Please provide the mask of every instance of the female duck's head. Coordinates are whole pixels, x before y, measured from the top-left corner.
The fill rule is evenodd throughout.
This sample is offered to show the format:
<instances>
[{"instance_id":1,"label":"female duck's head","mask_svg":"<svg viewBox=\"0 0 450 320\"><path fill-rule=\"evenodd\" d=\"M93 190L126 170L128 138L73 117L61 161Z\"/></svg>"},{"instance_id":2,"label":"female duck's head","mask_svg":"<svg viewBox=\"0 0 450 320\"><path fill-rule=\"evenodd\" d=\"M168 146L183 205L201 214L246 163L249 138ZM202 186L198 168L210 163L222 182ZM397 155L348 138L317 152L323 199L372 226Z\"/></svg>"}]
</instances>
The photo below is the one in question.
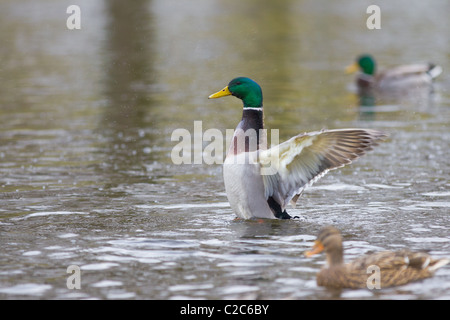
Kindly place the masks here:
<instances>
[{"instance_id":1,"label":"female duck's head","mask_svg":"<svg viewBox=\"0 0 450 320\"><path fill-rule=\"evenodd\" d=\"M357 57L356 61L351 65L346 68L346 72L348 73L352 73L357 71L360 70L365 74L372 75L374 75L376 71L376 64L375 60L371 55L365 54Z\"/></svg>"},{"instance_id":2,"label":"female duck's head","mask_svg":"<svg viewBox=\"0 0 450 320\"><path fill-rule=\"evenodd\" d=\"M313 247L311 251L304 252L306 256L309 257L320 252L325 251L327 258L329 266L335 266L339 265L343 263L343 252L342 239L341 234L339 230L331 226L327 226L322 229L319 233Z\"/></svg>"},{"instance_id":3,"label":"female duck's head","mask_svg":"<svg viewBox=\"0 0 450 320\"><path fill-rule=\"evenodd\" d=\"M230 81L228 85L223 89L209 96L210 99L223 97L224 96L232 95L242 100L244 104L244 108L261 108L263 99L261 87L254 81L252 79L244 77L239 77Z\"/></svg>"}]
</instances>

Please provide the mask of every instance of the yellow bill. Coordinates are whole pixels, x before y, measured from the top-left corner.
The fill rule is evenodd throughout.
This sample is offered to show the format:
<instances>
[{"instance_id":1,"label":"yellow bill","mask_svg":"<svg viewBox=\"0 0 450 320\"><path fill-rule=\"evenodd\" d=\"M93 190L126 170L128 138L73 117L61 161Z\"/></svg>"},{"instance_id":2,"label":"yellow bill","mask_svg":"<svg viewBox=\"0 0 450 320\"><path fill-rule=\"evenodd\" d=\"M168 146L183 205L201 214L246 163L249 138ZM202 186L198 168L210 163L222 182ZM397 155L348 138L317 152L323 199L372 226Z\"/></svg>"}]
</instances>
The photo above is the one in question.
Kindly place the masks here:
<instances>
[{"instance_id":1,"label":"yellow bill","mask_svg":"<svg viewBox=\"0 0 450 320\"><path fill-rule=\"evenodd\" d=\"M359 70L359 66L357 62L354 62L354 63L346 67L345 72L347 74L349 74L357 72Z\"/></svg>"},{"instance_id":2,"label":"yellow bill","mask_svg":"<svg viewBox=\"0 0 450 320\"><path fill-rule=\"evenodd\" d=\"M209 98L209 99L213 99L222 97L227 96L232 94L229 89L227 85L225 88L215 93L210 95Z\"/></svg>"}]
</instances>

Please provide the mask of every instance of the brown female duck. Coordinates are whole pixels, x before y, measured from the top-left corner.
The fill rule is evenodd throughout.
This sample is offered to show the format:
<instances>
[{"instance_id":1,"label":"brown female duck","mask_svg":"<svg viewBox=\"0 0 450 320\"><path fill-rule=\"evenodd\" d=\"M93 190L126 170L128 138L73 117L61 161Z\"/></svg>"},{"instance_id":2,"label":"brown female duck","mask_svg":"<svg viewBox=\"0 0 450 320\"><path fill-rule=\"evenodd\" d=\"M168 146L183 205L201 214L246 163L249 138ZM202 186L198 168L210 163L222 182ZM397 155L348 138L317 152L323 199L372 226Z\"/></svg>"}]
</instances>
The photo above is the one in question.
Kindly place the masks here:
<instances>
[{"instance_id":1,"label":"brown female duck","mask_svg":"<svg viewBox=\"0 0 450 320\"><path fill-rule=\"evenodd\" d=\"M324 267L317 275L317 285L334 288L382 288L401 285L433 276L434 272L439 268L450 262L450 259L433 259L429 254L421 252L413 252L406 250L401 250L396 252L386 251L364 255L347 264L343 263L343 253L342 238L338 229L329 226L322 229L319 234L311 251L304 253L308 257L320 252L325 251L328 263L328 267Z\"/></svg>"}]
</instances>

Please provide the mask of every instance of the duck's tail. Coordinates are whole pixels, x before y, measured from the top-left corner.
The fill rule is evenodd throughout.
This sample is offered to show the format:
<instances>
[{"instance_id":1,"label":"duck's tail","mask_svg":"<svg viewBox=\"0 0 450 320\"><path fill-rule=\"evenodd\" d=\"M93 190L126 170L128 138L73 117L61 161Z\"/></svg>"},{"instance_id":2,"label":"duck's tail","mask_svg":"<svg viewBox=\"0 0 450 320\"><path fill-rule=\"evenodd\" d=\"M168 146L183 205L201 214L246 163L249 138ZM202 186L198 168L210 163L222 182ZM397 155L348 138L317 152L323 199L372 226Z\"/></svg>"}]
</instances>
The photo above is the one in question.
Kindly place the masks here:
<instances>
[{"instance_id":1,"label":"duck's tail","mask_svg":"<svg viewBox=\"0 0 450 320\"><path fill-rule=\"evenodd\" d=\"M450 260L445 258L443 259L436 260L432 265L431 264L428 268L429 271L434 272L438 269L449 263L450 261Z\"/></svg>"},{"instance_id":2,"label":"duck's tail","mask_svg":"<svg viewBox=\"0 0 450 320\"><path fill-rule=\"evenodd\" d=\"M438 65L436 65L432 63L430 63L429 66L429 68L427 72L431 77L433 79L434 79L440 75L443 71L442 67Z\"/></svg>"}]
</instances>

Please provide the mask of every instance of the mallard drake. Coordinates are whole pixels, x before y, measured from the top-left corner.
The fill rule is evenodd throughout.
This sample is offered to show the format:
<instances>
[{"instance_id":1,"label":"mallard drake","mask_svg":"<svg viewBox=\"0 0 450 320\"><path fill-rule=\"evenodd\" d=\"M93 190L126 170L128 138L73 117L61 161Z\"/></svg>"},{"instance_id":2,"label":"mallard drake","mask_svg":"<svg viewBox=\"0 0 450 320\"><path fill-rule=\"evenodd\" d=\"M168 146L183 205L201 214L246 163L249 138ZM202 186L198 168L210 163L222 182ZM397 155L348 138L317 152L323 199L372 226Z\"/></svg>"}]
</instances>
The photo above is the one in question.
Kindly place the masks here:
<instances>
[{"instance_id":1,"label":"mallard drake","mask_svg":"<svg viewBox=\"0 0 450 320\"><path fill-rule=\"evenodd\" d=\"M294 207L298 198L306 187L316 181L330 170L338 168L350 163L364 154L386 136L383 132L369 129L351 129L325 130L299 134L284 142L269 149L265 149L266 137L264 132L263 113L263 99L261 87L254 81L245 77L239 77L230 81L225 88L209 96L210 99L233 95L243 101L243 117L237 126L224 162L223 171L225 188L230 205L237 216L244 219L257 218L275 218L288 219L292 217L284 210L290 201Z\"/></svg>"},{"instance_id":2,"label":"mallard drake","mask_svg":"<svg viewBox=\"0 0 450 320\"><path fill-rule=\"evenodd\" d=\"M412 90L423 89L431 89L433 80L443 72L440 66L429 63L422 63L397 66L377 73L377 65L372 55L364 54L357 57L356 61L351 65L346 68L346 73L348 74L360 71L356 79L356 84L360 94L368 93L371 89L375 93L385 94L392 93L397 93L402 94L407 93Z\"/></svg>"},{"instance_id":3,"label":"mallard drake","mask_svg":"<svg viewBox=\"0 0 450 320\"><path fill-rule=\"evenodd\" d=\"M408 250L392 251L384 251L365 255L358 258L347 264L343 263L343 252L342 239L340 231L334 227L329 226L322 229L319 233L312 250L305 253L307 257L325 251L327 259L327 266L321 269L316 278L318 285L333 288L382 288L401 285L414 281L426 278L431 277L436 270L450 262L450 259L433 259L429 254L421 252L412 252Z\"/></svg>"}]
</instances>

